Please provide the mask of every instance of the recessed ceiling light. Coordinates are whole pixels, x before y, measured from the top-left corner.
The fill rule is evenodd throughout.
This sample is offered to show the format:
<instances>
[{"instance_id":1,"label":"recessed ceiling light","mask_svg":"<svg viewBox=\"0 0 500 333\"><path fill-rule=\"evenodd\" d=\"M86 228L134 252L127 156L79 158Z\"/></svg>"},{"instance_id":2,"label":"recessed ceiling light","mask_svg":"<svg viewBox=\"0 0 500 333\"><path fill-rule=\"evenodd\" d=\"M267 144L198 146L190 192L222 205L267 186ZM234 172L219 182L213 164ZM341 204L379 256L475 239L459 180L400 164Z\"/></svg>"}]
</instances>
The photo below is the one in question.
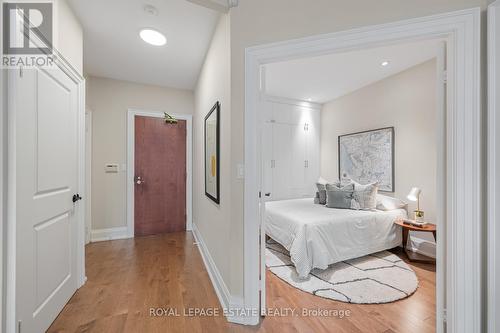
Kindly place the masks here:
<instances>
[{"instance_id":1,"label":"recessed ceiling light","mask_svg":"<svg viewBox=\"0 0 500 333\"><path fill-rule=\"evenodd\" d=\"M165 45L167 41L165 36L163 34L156 30L150 29L142 29L139 34L142 40L149 44L156 46L160 46Z\"/></svg>"},{"instance_id":2,"label":"recessed ceiling light","mask_svg":"<svg viewBox=\"0 0 500 333\"><path fill-rule=\"evenodd\" d=\"M389 61L383 61L381 64L381 66L385 67L389 65Z\"/></svg>"}]
</instances>

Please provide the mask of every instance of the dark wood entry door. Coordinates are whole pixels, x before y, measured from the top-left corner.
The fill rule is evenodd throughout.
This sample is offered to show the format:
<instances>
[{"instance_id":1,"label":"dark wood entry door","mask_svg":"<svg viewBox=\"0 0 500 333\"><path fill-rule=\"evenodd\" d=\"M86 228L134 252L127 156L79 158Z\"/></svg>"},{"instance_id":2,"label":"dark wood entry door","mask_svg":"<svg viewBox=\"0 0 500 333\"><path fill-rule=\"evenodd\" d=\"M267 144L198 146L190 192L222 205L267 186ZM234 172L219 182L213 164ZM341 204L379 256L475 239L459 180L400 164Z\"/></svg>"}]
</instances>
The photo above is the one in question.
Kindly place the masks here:
<instances>
[{"instance_id":1,"label":"dark wood entry door","mask_svg":"<svg viewBox=\"0 0 500 333\"><path fill-rule=\"evenodd\" d=\"M177 124L166 124L162 118L135 116L135 195L134 222L135 236L142 236L181 231L186 230L186 121L180 119Z\"/></svg>"}]
</instances>

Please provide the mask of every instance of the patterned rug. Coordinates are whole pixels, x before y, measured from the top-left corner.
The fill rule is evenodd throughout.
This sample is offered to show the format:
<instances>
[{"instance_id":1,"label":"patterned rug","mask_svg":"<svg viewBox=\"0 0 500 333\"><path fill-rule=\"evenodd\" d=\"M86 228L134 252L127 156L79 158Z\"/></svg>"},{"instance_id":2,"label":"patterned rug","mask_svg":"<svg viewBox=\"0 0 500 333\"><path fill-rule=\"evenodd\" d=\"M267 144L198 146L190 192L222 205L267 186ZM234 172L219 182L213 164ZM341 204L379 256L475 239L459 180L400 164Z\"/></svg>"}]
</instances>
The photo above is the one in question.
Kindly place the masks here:
<instances>
[{"instance_id":1,"label":"patterned rug","mask_svg":"<svg viewBox=\"0 0 500 333\"><path fill-rule=\"evenodd\" d=\"M377 304L393 302L407 297L413 294L418 286L418 280L414 271L396 255L386 251L376 253L362 257L333 264L324 270L314 269L306 279L299 279L294 266L290 259L289 252L279 244L270 239L266 245L266 266L277 276L292 286L308 293L318 296L343 302L361 304Z\"/></svg>"}]
</instances>

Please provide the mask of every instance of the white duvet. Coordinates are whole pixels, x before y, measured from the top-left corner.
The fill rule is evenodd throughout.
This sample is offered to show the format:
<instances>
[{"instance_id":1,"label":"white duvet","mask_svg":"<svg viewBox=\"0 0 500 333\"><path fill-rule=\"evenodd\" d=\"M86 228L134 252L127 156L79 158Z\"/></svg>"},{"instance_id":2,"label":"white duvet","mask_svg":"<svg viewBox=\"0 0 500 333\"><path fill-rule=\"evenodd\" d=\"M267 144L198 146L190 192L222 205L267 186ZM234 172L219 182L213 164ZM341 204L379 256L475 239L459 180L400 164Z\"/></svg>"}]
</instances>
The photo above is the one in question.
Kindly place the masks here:
<instances>
[{"instance_id":1,"label":"white duvet","mask_svg":"<svg viewBox=\"0 0 500 333\"><path fill-rule=\"evenodd\" d=\"M313 268L326 269L330 264L355 258L395 247L401 244L402 238L400 228L393 223L399 217L407 218L407 213L403 208L390 211L361 211L346 209L338 209L328 208L322 205L314 204L312 198L307 198L270 202L266 203L266 234L289 250L291 258L300 277L305 278Z\"/></svg>"}]
</instances>

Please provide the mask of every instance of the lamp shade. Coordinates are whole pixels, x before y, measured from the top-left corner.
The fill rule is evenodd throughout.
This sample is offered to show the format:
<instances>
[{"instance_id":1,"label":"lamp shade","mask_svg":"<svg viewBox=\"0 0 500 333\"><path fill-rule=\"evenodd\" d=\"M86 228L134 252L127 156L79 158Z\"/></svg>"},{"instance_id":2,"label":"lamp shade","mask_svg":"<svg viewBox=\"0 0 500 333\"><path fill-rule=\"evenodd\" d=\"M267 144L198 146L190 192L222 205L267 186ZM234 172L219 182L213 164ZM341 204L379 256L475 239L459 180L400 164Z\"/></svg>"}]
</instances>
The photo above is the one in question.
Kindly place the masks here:
<instances>
[{"instance_id":1,"label":"lamp shade","mask_svg":"<svg viewBox=\"0 0 500 333\"><path fill-rule=\"evenodd\" d=\"M411 201L417 201L419 196L421 192L421 189L417 188L418 187L413 187L410 192L407 196L407 198Z\"/></svg>"}]
</instances>

